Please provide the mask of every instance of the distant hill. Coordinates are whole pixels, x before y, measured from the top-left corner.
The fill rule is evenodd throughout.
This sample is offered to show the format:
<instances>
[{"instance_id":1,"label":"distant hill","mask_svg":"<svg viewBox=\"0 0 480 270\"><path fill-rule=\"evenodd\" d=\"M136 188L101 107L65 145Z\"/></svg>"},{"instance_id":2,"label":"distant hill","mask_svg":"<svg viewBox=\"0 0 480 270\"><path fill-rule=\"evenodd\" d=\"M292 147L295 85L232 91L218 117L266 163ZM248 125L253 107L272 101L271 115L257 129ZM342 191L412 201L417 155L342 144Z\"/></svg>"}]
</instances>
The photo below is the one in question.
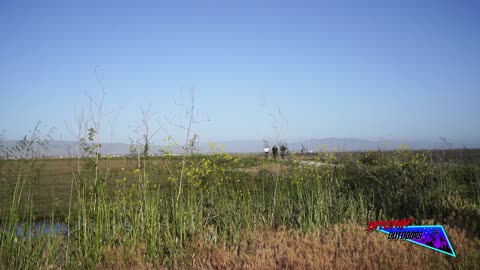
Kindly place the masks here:
<instances>
[{"instance_id":1,"label":"distant hill","mask_svg":"<svg viewBox=\"0 0 480 270\"><path fill-rule=\"evenodd\" d=\"M309 151L317 152L322 151L360 151L375 150L379 149L384 150L390 150L398 148L403 144L408 146L413 149L439 149L447 147L439 142L435 143L415 141L372 141L363 139L351 138L325 138L321 139L311 139L298 142L287 142L290 152L299 152L304 147ZM228 152L229 153L258 153L263 151L264 144L262 140L257 141L222 141L213 143L211 142L199 142L198 149L200 153ZM42 155L49 156L77 156L79 152L78 149L78 142L68 141L51 141L48 145L47 149L41 152ZM102 143L100 150L101 154L126 155L130 153L130 145L125 143ZM480 148L480 145L454 145L448 145L448 148ZM3 146L10 148L14 147L18 141L11 140L3 141ZM164 147L156 145L151 147L151 154L159 154ZM182 153L182 147L178 146L173 148L173 153ZM271 148L274 144L273 142L269 142Z\"/></svg>"},{"instance_id":2,"label":"distant hill","mask_svg":"<svg viewBox=\"0 0 480 270\"><path fill-rule=\"evenodd\" d=\"M480 148L480 144L472 144L468 145L454 144L446 146L440 142L410 141L400 141L388 140L376 141L354 138L323 138L321 139L310 139L302 141L292 142L287 141L288 147L291 152L299 152L304 147L309 151L317 152L320 151L364 151L381 149L382 150L391 150L396 149L403 145L405 145L413 149L431 149L454 148L462 148L466 147L471 148ZM215 143L217 146L224 145L223 151L234 153L238 152L239 153L262 152L263 146L263 141L226 141L224 142ZM201 152L209 152L209 147L205 144L200 144L200 148ZM269 142L271 148L274 144L274 142Z\"/></svg>"}]
</instances>

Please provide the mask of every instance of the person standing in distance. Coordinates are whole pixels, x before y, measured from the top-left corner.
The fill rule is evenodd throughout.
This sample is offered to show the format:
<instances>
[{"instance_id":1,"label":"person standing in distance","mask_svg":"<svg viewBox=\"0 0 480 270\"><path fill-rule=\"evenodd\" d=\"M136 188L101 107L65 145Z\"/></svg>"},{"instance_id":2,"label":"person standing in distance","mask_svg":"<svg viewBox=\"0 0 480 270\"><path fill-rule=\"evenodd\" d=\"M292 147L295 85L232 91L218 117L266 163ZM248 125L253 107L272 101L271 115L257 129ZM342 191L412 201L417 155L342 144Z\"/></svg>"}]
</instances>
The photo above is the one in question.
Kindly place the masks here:
<instances>
[{"instance_id":1,"label":"person standing in distance","mask_svg":"<svg viewBox=\"0 0 480 270\"><path fill-rule=\"evenodd\" d=\"M264 150L264 152L265 158L269 159L268 158L268 157L270 149L268 145L265 145Z\"/></svg>"},{"instance_id":2,"label":"person standing in distance","mask_svg":"<svg viewBox=\"0 0 480 270\"><path fill-rule=\"evenodd\" d=\"M283 161L285 159L285 155L287 150L287 146L285 144L281 144L280 149L280 154Z\"/></svg>"},{"instance_id":3,"label":"person standing in distance","mask_svg":"<svg viewBox=\"0 0 480 270\"><path fill-rule=\"evenodd\" d=\"M278 150L277 146L275 144L272 149L272 154L274 159L277 160Z\"/></svg>"}]
</instances>

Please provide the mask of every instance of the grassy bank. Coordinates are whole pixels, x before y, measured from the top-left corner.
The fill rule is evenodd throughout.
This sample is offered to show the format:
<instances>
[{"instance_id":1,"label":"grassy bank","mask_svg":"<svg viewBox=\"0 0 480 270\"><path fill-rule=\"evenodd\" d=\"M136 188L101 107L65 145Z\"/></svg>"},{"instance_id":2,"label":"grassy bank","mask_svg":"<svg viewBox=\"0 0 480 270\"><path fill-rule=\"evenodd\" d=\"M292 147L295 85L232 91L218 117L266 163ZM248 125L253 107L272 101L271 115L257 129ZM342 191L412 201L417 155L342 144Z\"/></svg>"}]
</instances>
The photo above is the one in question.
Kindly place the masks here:
<instances>
[{"instance_id":1,"label":"grassy bank","mask_svg":"<svg viewBox=\"0 0 480 270\"><path fill-rule=\"evenodd\" d=\"M433 161L426 155L405 149L401 149L386 155L371 153L358 156L345 154L341 156L325 153L308 159L334 165L330 166L314 166L297 162L298 157L283 161L267 161L259 156L232 156L227 154L175 156L169 155L154 159L146 155L123 159L90 157L78 160L45 160L28 157L13 161L2 161L2 199L5 203L0 213L5 230L1 234L0 262L4 269L73 268L118 267L239 268L243 265L248 268L300 268L318 265L347 268L357 262L366 267L377 266L403 267L402 262L411 261L419 264L426 259L434 266L445 268L478 265L480 252L478 242L480 218L480 164L473 162L449 162ZM389 242L382 235L368 234L362 230L369 220L409 217L449 225L447 232L454 231L453 244L459 257L453 258L405 243ZM14 229L18 221L24 220L26 228L40 217L66 222L70 233L63 235L25 238L16 236ZM373 260L370 265L366 259L373 256ZM294 256L306 257L303 261Z\"/></svg>"}]
</instances>

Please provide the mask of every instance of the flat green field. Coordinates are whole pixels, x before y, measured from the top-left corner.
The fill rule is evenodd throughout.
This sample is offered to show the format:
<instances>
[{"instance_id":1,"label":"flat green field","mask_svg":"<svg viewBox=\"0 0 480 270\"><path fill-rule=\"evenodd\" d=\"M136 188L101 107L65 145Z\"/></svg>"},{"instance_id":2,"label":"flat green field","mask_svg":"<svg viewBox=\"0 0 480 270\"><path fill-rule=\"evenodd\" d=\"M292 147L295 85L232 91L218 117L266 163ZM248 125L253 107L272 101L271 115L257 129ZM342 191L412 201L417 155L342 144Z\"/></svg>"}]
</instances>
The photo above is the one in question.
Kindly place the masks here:
<instances>
[{"instance_id":1,"label":"flat green field","mask_svg":"<svg viewBox=\"0 0 480 270\"><path fill-rule=\"evenodd\" d=\"M34 199L35 212L41 217L48 217L51 213L53 202L57 203L59 214L67 215L70 196L75 189L74 176L78 169L83 167L85 162L83 160L71 159L42 159L37 161L36 167L30 179ZM10 160L4 160L0 162L0 172L1 176L0 187L0 193L3 200L7 199L6 194L10 194L14 190L18 174L18 162ZM98 166L103 173L108 173L108 179L118 178L122 172L132 172L136 167L135 163L126 159L113 159L111 160L100 160ZM160 178L153 176L156 181L160 181Z\"/></svg>"},{"instance_id":2,"label":"flat green field","mask_svg":"<svg viewBox=\"0 0 480 270\"><path fill-rule=\"evenodd\" d=\"M75 179L75 175L85 167L85 160L81 159L70 159L46 158L37 160L35 165L35 169L29 177L34 204L34 210L38 218L45 218L51 216L52 206L55 204L57 216L67 216L71 194L75 195L76 190ZM129 158L99 159L98 166L99 170L104 177L108 179L107 184L113 192L115 181L125 178L126 185L130 186L138 181L138 176L132 172L138 167L138 163L135 159ZM19 162L14 160L0 160L0 196L3 204L7 203L9 199L7 195L12 193L15 188L16 183L19 172ZM169 185L168 179L169 173L164 159L156 157L150 159L149 181L161 187ZM233 155L239 158L242 162L236 165L246 171L257 171L261 169L272 167L276 164L272 159L266 161L261 155L253 155ZM174 159L170 163L179 162Z\"/></svg>"}]
</instances>

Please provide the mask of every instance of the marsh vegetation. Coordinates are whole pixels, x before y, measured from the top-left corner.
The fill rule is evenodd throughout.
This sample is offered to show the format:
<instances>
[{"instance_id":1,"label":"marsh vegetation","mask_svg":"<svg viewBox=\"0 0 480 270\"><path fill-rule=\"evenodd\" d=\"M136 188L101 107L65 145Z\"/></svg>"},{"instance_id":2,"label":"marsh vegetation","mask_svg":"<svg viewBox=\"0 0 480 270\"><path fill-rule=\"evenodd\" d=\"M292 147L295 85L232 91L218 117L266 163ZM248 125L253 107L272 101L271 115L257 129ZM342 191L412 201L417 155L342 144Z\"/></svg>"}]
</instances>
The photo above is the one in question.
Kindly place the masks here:
<instances>
[{"instance_id":1,"label":"marsh vegetation","mask_svg":"<svg viewBox=\"0 0 480 270\"><path fill-rule=\"evenodd\" d=\"M438 264L446 268L460 266L470 267L479 265L480 183L480 166L477 161L467 162L433 161L427 153L418 153L406 148L387 153L376 152L362 153L322 153L308 156L294 155L283 161L266 160L262 155L232 155L225 153L206 155L191 153L178 156L166 152L160 157L150 157L144 147L135 155L123 158L101 157L95 154L99 147L94 142L94 135L83 146L90 156L76 159L41 159L29 154L37 143L35 138L15 149L24 155L16 160L1 160L2 181L1 188L2 193L0 255L2 268L8 269L130 267L202 268L281 267L293 268L317 265L349 267L353 254L366 249L379 254L372 263L357 257L365 265L390 266L403 260L388 260L379 235L367 234L361 230L369 220L414 217L418 221L446 224L455 232L452 241L455 249L459 249L457 258L449 258L418 247L402 246L401 256L409 256L417 263L427 257L436 259ZM25 231L39 220L47 220L46 224L64 223L68 231L60 234L39 234L33 238L16 234L17 223L22 222ZM332 166L314 166L296 161L305 159L336 165ZM255 254L261 249L272 258L259 259ZM377 251L367 247L370 241L379 247ZM306 252L306 260L300 263L298 256ZM292 246L290 252L285 245ZM273 238L281 242L275 244Z\"/></svg>"}]
</instances>

